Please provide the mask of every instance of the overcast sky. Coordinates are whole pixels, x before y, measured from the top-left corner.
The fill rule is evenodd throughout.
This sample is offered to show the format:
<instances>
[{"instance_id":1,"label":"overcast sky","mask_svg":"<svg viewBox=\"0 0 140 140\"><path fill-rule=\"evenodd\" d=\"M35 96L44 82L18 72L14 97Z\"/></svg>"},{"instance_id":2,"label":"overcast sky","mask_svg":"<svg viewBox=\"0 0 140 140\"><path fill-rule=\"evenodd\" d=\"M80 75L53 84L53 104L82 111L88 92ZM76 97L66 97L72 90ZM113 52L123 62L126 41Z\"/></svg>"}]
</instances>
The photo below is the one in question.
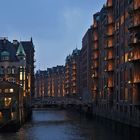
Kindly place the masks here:
<instances>
[{"instance_id":1,"label":"overcast sky","mask_svg":"<svg viewBox=\"0 0 140 140\"><path fill-rule=\"evenodd\" d=\"M89 27L92 23L93 15L95 13L101 9L106 0L0 0L0 36L4 36L8 37L12 41L13 39L22 40L29 40L32 35L36 52L35 56L37 61L36 64L36 69L45 69L48 67L65 64L65 57L73 51L76 47L81 48L81 44L82 38Z\"/></svg>"}]
</instances>

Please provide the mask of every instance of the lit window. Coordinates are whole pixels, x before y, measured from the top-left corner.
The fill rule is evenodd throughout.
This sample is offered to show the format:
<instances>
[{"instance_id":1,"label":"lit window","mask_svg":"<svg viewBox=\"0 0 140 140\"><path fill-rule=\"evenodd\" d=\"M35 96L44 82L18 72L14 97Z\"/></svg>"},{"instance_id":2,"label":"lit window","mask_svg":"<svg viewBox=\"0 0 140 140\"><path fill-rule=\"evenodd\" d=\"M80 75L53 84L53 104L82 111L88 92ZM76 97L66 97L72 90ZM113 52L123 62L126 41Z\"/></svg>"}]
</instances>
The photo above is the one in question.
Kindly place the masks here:
<instances>
[{"instance_id":1,"label":"lit window","mask_svg":"<svg viewBox=\"0 0 140 140\"><path fill-rule=\"evenodd\" d=\"M10 91L10 93L13 93L14 91L15 90L11 88Z\"/></svg>"},{"instance_id":2,"label":"lit window","mask_svg":"<svg viewBox=\"0 0 140 140\"><path fill-rule=\"evenodd\" d=\"M20 74L20 80L23 80L23 76L21 71Z\"/></svg>"},{"instance_id":3,"label":"lit window","mask_svg":"<svg viewBox=\"0 0 140 140\"><path fill-rule=\"evenodd\" d=\"M2 93L2 89L0 89L0 93Z\"/></svg>"},{"instance_id":4,"label":"lit window","mask_svg":"<svg viewBox=\"0 0 140 140\"><path fill-rule=\"evenodd\" d=\"M3 116L1 111L0 114L0 120L2 120Z\"/></svg>"},{"instance_id":5,"label":"lit window","mask_svg":"<svg viewBox=\"0 0 140 140\"><path fill-rule=\"evenodd\" d=\"M11 104L11 100L13 99L10 98L6 98L4 99L5 107L7 107Z\"/></svg>"},{"instance_id":6,"label":"lit window","mask_svg":"<svg viewBox=\"0 0 140 140\"><path fill-rule=\"evenodd\" d=\"M5 89L5 93L8 93L10 91L7 89Z\"/></svg>"},{"instance_id":7,"label":"lit window","mask_svg":"<svg viewBox=\"0 0 140 140\"><path fill-rule=\"evenodd\" d=\"M12 67L11 73L14 74L16 73L16 71L14 67Z\"/></svg>"}]
</instances>

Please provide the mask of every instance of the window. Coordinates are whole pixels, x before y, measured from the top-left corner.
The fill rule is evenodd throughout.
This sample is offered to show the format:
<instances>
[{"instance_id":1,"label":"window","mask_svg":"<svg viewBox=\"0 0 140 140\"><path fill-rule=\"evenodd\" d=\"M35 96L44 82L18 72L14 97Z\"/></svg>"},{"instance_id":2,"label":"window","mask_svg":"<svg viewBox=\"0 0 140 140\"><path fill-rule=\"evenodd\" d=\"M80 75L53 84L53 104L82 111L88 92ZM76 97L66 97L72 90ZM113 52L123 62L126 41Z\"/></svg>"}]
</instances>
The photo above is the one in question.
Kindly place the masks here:
<instances>
[{"instance_id":1,"label":"window","mask_svg":"<svg viewBox=\"0 0 140 140\"><path fill-rule=\"evenodd\" d=\"M11 104L11 100L13 99L9 98L4 98L4 103L6 108L7 107Z\"/></svg>"},{"instance_id":2,"label":"window","mask_svg":"<svg viewBox=\"0 0 140 140\"><path fill-rule=\"evenodd\" d=\"M122 15L121 18L121 26L124 22L124 15Z\"/></svg>"},{"instance_id":3,"label":"window","mask_svg":"<svg viewBox=\"0 0 140 140\"><path fill-rule=\"evenodd\" d=\"M2 67L4 66L0 67L0 74L4 74L4 67Z\"/></svg>"},{"instance_id":4,"label":"window","mask_svg":"<svg viewBox=\"0 0 140 140\"><path fill-rule=\"evenodd\" d=\"M11 67L8 67L7 70L7 74L11 74Z\"/></svg>"},{"instance_id":5,"label":"window","mask_svg":"<svg viewBox=\"0 0 140 140\"><path fill-rule=\"evenodd\" d=\"M14 91L15 90L11 88L10 91L10 93L13 93Z\"/></svg>"},{"instance_id":6,"label":"window","mask_svg":"<svg viewBox=\"0 0 140 140\"><path fill-rule=\"evenodd\" d=\"M4 90L6 94L7 93L9 92L9 89L6 89Z\"/></svg>"},{"instance_id":7,"label":"window","mask_svg":"<svg viewBox=\"0 0 140 140\"><path fill-rule=\"evenodd\" d=\"M4 56L3 55L2 60L5 61L9 60L9 56Z\"/></svg>"},{"instance_id":8,"label":"window","mask_svg":"<svg viewBox=\"0 0 140 140\"><path fill-rule=\"evenodd\" d=\"M2 93L2 89L0 89L0 93Z\"/></svg>"},{"instance_id":9,"label":"window","mask_svg":"<svg viewBox=\"0 0 140 140\"><path fill-rule=\"evenodd\" d=\"M136 26L140 24L140 22L139 15L135 15L134 18L134 25Z\"/></svg>"},{"instance_id":10,"label":"window","mask_svg":"<svg viewBox=\"0 0 140 140\"><path fill-rule=\"evenodd\" d=\"M14 67L12 67L11 72L13 74L17 73L16 72L16 68Z\"/></svg>"},{"instance_id":11,"label":"window","mask_svg":"<svg viewBox=\"0 0 140 140\"><path fill-rule=\"evenodd\" d=\"M128 101L128 88L125 88L125 100Z\"/></svg>"},{"instance_id":12,"label":"window","mask_svg":"<svg viewBox=\"0 0 140 140\"><path fill-rule=\"evenodd\" d=\"M0 120L4 119L3 118L3 115L1 111L0 112Z\"/></svg>"},{"instance_id":13,"label":"window","mask_svg":"<svg viewBox=\"0 0 140 140\"><path fill-rule=\"evenodd\" d=\"M20 80L23 80L23 74L21 70L20 73Z\"/></svg>"}]
</instances>

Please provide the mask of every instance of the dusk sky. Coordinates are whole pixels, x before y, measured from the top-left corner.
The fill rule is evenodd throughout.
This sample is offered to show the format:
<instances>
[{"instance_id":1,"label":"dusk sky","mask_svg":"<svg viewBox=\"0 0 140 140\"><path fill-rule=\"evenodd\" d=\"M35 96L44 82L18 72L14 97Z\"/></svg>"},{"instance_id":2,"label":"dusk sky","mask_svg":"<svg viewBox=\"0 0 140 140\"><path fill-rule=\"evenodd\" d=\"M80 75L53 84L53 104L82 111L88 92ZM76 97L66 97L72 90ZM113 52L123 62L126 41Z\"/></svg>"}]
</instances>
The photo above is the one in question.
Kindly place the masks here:
<instances>
[{"instance_id":1,"label":"dusk sky","mask_svg":"<svg viewBox=\"0 0 140 140\"><path fill-rule=\"evenodd\" d=\"M34 42L36 52L35 57L37 61L36 64L36 69L45 69L48 67L52 67L58 65L64 65L66 56L72 52L76 47L80 49L81 47L82 38L92 23L93 14L100 10L105 2L105 0L0 0L0 13L1 17L0 22L0 37L7 36L11 42L13 39L22 40L30 40L31 35Z\"/></svg>"}]
</instances>

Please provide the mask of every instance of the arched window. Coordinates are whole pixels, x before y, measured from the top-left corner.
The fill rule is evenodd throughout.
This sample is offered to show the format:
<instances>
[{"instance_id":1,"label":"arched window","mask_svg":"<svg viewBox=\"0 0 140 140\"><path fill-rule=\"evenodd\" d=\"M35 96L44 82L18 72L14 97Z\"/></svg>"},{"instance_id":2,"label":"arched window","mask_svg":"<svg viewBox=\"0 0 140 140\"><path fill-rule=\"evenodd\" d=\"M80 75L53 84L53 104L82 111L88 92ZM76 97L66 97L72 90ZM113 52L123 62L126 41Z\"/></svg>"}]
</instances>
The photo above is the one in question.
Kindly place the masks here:
<instances>
[{"instance_id":1,"label":"arched window","mask_svg":"<svg viewBox=\"0 0 140 140\"><path fill-rule=\"evenodd\" d=\"M16 73L16 67L14 66L12 66L11 73L14 74Z\"/></svg>"},{"instance_id":2,"label":"arched window","mask_svg":"<svg viewBox=\"0 0 140 140\"><path fill-rule=\"evenodd\" d=\"M11 67L7 67L7 74L11 74Z\"/></svg>"},{"instance_id":3,"label":"arched window","mask_svg":"<svg viewBox=\"0 0 140 140\"><path fill-rule=\"evenodd\" d=\"M0 68L0 74L4 74L4 67L2 65Z\"/></svg>"}]
</instances>

